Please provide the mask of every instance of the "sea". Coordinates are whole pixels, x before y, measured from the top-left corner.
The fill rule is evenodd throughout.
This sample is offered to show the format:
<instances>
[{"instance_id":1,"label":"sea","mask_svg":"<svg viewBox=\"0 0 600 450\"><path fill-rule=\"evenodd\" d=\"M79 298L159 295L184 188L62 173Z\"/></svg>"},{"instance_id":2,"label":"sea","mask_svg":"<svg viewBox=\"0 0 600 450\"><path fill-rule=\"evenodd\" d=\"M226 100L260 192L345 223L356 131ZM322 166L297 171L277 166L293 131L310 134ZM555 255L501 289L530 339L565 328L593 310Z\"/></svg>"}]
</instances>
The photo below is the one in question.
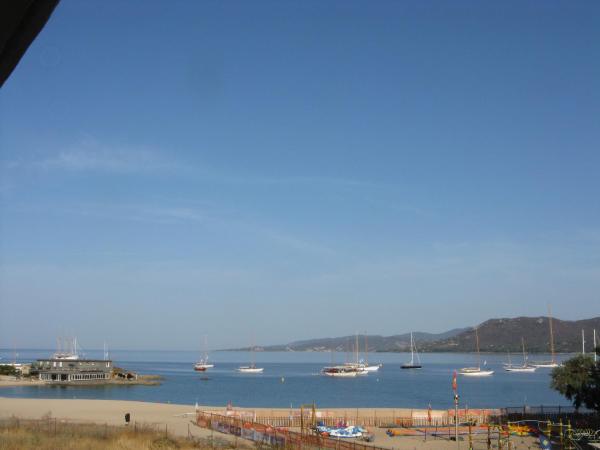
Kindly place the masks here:
<instances>
[{"instance_id":1,"label":"sea","mask_svg":"<svg viewBox=\"0 0 600 450\"><path fill-rule=\"evenodd\" d=\"M209 353L209 359L216 366L204 373L193 371L193 363L201 356L195 351L128 351L122 350L109 353L116 366L143 374L161 375L164 379L160 386L29 386L0 388L0 397L131 400L196 405L224 406L257 407L292 408L314 403L320 408L335 407L357 407L422 408L445 409L453 407L452 375L454 370L477 364L476 355L456 353L429 353L421 355L422 370L404 370L399 367L411 358L409 353L374 353L369 355L369 364L383 363L379 371L355 378L332 378L318 374L324 366L343 363L350 358L345 353L315 352L256 352L254 356L257 366L265 368L263 374L242 374L235 371L238 366L247 364L252 360L249 352L217 351ZM506 355L482 354L482 360L487 368L496 370L492 376L479 378L457 377L460 408L488 408L569 405L568 401L550 387L550 369L539 369L534 373L508 373L501 366L508 361ZM30 362L36 359L49 357L53 350L18 350L17 362ZM0 350L0 362L11 362L14 357L13 350ZM85 357L101 359L104 353L100 350L86 352ZM548 360L550 355L532 355L532 360ZM519 355L513 355L512 363L520 363ZM571 355L561 355L558 359L567 359Z\"/></svg>"}]
</instances>

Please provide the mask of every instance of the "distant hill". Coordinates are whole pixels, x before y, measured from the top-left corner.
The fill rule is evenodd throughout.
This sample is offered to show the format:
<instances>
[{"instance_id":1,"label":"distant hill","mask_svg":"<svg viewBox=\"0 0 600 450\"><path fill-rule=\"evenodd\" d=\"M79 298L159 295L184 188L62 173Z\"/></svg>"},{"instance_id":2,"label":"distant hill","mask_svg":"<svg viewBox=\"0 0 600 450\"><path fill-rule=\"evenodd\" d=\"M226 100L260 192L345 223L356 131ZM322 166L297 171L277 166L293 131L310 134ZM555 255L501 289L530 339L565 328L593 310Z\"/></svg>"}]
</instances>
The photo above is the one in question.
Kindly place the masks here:
<instances>
[{"instance_id":1,"label":"distant hill","mask_svg":"<svg viewBox=\"0 0 600 450\"><path fill-rule=\"evenodd\" d=\"M549 322L547 317L519 317L491 319L477 326L481 352L521 352L521 337L525 340L526 350L531 353L548 353L550 348ZM581 331L585 331L587 352L592 352L592 335L594 328L598 335L598 345L600 345L600 316L589 319L574 321L552 319L555 348L556 353L575 352L581 351ZM449 330L438 334L422 332L412 333L420 352L472 352L476 350L474 327ZM352 351L356 336L331 337L297 341L282 345L274 345L254 348L258 351ZM401 352L410 350L410 333L389 336L368 335L369 352ZM359 345L362 352L365 344L364 335L359 335ZM248 351L249 347L234 350Z\"/></svg>"},{"instance_id":2,"label":"distant hill","mask_svg":"<svg viewBox=\"0 0 600 450\"><path fill-rule=\"evenodd\" d=\"M321 338L291 342L290 344L255 347L256 351L328 351L333 350L342 352L352 350L355 343L355 335L332 338ZM368 335L367 339L370 352L386 352L405 351L410 349L410 333L389 336L373 335ZM437 340L443 340L449 338L467 330L462 328L451 330L443 333L433 334L435 333L418 332L412 333L416 342L429 342ZM359 345L362 352L364 350L365 340L365 335L359 335ZM250 348L234 349L247 352Z\"/></svg>"},{"instance_id":3,"label":"distant hill","mask_svg":"<svg viewBox=\"0 0 600 450\"><path fill-rule=\"evenodd\" d=\"M478 332L481 352L521 352L521 337L525 340L526 350L533 353L550 352L549 322L547 317L519 317L509 318L491 319L479 325ZM596 329L598 334L598 346L600 342L600 317L575 321L552 320L555 350L557 352L580 352L582 347L581 338L583 328L586 338L586 351L592 352L592 338L593 330ZM476 350L475 329L471 328L445 339L422 343L419 347L422 351L433 352L471 352Z\"/></svg>"}]
</instances>

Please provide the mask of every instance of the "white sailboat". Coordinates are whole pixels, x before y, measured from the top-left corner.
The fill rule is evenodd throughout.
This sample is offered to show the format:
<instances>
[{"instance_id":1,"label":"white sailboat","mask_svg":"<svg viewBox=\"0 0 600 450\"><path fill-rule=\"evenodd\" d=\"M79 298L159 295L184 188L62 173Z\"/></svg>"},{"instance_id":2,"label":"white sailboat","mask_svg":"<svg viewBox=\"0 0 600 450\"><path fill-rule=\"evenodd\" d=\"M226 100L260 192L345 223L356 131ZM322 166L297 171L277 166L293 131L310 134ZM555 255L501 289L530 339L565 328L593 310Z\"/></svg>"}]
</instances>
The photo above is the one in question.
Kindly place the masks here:
<instances>
[{"instance_id":1,"label":"white sailboat","mask_svg":"<svg viewBox=\"0 0 600 450\"><path fill-rule=\"evenodd\" d=\"M247 366L241 366L236 369L237 372L244 373L254 374L258 373L262 373L264 370L264 368L258 367L256 367L255 363L254 350L255 352L254 344L251 348L251 364Z\"/></svg>"},{"instance_id":2,"label":"white sailboat","mask_svg":"<svg viewBox=\"0 0 600 450\"><path fill-rule=\"evenodd\" d=\"M527 361L527 357L525 351L525 347L524 340L522 337L523 360L523 365L514 365L510 363L510 352L509 355L509 363L504 366L504 370L509 372L522 373L531 373L536 371L536 367L528 364Z\"/></svg>"},{"instance_id":3,"label":"white sailboat","mask_svg":"<svg viewBox=\"0 0 600 450\"><path fill-rule=\"evenodd\" d=\"M53 359L62 360L80 360L79 348L76 337L73 337L67 345L66 340L67 339L59 337L57 340L57 351L52 355Z\"/></svg>"},{"instance_id":4,"label":"white sailboat","mask_svg":"<svg viewBox=\"0 0 600 450\"><path fill-rule=\"evenodd\" d=\"M357 375L368 375L369 370L367 370L367 366L363 361L359 359L359 341L358 334L356 334L355 339L355 344L354 348L355 352L355 362L348 362L344 364L345 367L355 371Z\"/></svg>"},{"instance_id":5,"label":"white sailboat","mask_svg":"<svg viewBox=\"0 0 600 450\"><path fill-rule=\"evenodd\" d=\"M403 369L421 369L422 367L418 353L416 349L416 345L414 343L413 334L412 331L410 335L411 337L411 358L410 362L405 363L401 365L402 370ZM417 362L415 362L415 354L416 356Z\"/></svg>"},{"instance_id":6,"label":"white sailboat","mask_svg":"<svg viewBox=\"0 0 600 450\"><path fill-rule=\"evenodd\" d=\"M555 354L554 343L553 331L552 322L552 318L550 305L548 305L548 316L549 324L550 340L551 360L547 361L533 362L531 365L537 368L555 368L559 366L556 360Z\"/></svg>"},{"instance_id":7,"label":"white sailboat","mask_svg":"<svg viewBox=\"0 0 600 450\"><path fill-rule=\"evenodd\" d=\"M194 370L197 371L203 372L210 368L214 368L214 364L208 362L207 338L205 334L204 339L204 353L200 360L195 363L194 366Z\"/></svg>"},{"instance_id":8,"label":"white sailboat","mask_svg":"<svg viewBox=\"0 0 600 450\"><path fill-rule=\"evenodd\" d=\"M368 372L375 372L379 370L382 366L382 364L369 365L368 358L368 337L366 331L365 333L365 355L364 370Z\"/></svg>"},{"instance_id":9,"label":"white sailboat","mask_svg":"<svg viewBox=\"0 0 600 450\"><path fill-rule=\"evenodd\" d=\"M326 376L335 377L345 377L343 378L351 377L355 377L359 375L359 373L355 367L350 366L346 365L340 366L331 366L325 367L321 370L321 374Z\"/></svg>"},{"instance_id":10,"label":"white sailboat","mask_svg":"<svg viewBox=\"0 0 600 450\"><path fill-rule=\"evenodd\" d=\"M479 341L477 327L475 327L476 342L476 346L478 357L478 367L468 367L459 369L459 374L464 375L462 376L477 377L490 376L495 372L492 370L481 370L481 361L480 354ZM484 361L484 365L486 364Z\"/></svg>"},{"instance_id":11,"label":"white sailboat","mask_svg":"<svg viewBox=\"0 0 600 450\"><path fill-rule=\"evenodd\" d=\"M356 345L355 349L356 358L356 362L347 362L342 365L335 365L333 359L333 349L331 355L332 358L330 366L326 366L321 370L321 374L329 377L352 378L362 375L368 375L369 371L366 369L366 365L361 361L359 361L358 350L358 335L356 335Z\"/></svg>"}]
</instances>

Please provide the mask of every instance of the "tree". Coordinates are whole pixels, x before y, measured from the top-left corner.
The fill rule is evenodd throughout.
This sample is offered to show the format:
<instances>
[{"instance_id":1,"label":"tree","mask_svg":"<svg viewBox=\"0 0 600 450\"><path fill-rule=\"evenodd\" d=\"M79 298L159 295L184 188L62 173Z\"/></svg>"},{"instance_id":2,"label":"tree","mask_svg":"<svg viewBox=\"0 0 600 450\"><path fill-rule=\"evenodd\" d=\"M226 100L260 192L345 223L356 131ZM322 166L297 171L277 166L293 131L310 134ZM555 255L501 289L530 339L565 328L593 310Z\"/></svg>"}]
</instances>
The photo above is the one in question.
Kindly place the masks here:
<instances>
[{"instance_id":1,"label":"tree","mask_svg":"<svg viewBox=\"0 0 600 450\"><path fill-rule=\"evenodd\" d=\"M14 366L7 364L4 364L0 365L0 375L12 375L17 376L18 372Z\"/></svg>"},{"instance_id":2,"label":"tree","mask_svg":"<svg viewBox=\"0 0 600 450\"><path fill-rule=\"evenodd\" d=\"M559 392L567 398L572 401L574 406L578 409L583 405L588 408L600 412L600 362L595 363L592 357L588 355L579 355L566 361L563 366L554 369L551 375L551 387Z\"/></svg>"}]
</instances>

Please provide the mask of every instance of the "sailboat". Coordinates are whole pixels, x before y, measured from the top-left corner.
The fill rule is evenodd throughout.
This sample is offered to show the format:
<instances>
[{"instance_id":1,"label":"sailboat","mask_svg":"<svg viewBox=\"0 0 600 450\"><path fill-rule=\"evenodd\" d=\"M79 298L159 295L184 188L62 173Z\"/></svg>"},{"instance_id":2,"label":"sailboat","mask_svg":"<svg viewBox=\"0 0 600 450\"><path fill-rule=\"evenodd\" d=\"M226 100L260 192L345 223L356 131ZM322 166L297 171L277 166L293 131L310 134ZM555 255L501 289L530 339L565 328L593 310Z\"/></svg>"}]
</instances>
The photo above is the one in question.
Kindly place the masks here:
<instances>
[{"instance_id":1,"label":"sailboat","mask_svg":"<svg viewBox=\"0 0 600 450\"><path fill-rule=\"evenodd\" d=\"M556 360L555 353L553 331L552 322L552 318L550 305L548 305L548 316L549 324L550 340L551 360L547 361L533 362L531 365L537 368L555 368L559 366Z\"/></svg>"},{"instance_id":2,"label":"sailboat","mask_svg":"<svg viewBox=\"0 0 600 450\"><path fill-rule=\"evenodd\" d=\"M365 334L365 353L364 370L368 372L374 372L380 370L378 369L382 367L382 364L370 365L369 366L368 359L368 337L366 331Z\"/></svg>"},{"instance_id":3,"label":"sailboat","mask_svg":"<svg viewBox=\"0 0 600 450\"><path fill-rule=\"evenodd\" d=\"M59 337L57 340L57 351L53 354L52 358L59 360L79 360L80 358L79 350L80 348L77 341L77 337L73 337L69 343L66 343L67 339Z\"/></svg>"},{"instance_id":4,"label":"sailboat","mask_svg":"<svg viewBox=\"0 0 600 450\"><path fill-rule=\"evenodd\" d=\"M339 366L331 366L325 367L321 370L321 374L332 377L356 377L359 373L356 368L351 366L345 365Z\"/></svg>"},{"instance_id":5,"label":"sailboat","mask_svg":"<svg viewBox=\"0 0 600 450\"><path fill-rule=\"evenodd\" d=\"M356 375L368 375L369 371L365 368L367 367L363 360L359 360L359 341L358 334L356 334L355 339L356 339L354 347L355 355L355 362L348 362L343 365L348 369L350 369L356 372Z\"/></svg>"},{"instance_id":6,"label":"sailboat","mask_svg":"<svg viewBox=\"0 0 600 450\"><path fill-rule=\"evenodd\" d=\"M411 358L410 362L405 363L401 365L402 370L403 369L421 369L422 367L418 353L416 349L416 344L415 346L413 338L413 334L411 331ZM416 354L417 363L415 363L415 356Z\"/></svg>"},{"instance_id":7,"label":"sailboat","mask_svg":"<svg viewBox=\"0 0 600 450\"><path fill-rule=\"evenodd\" d=\"M523 365L518 366L511 364L510 359L510 352L509 355L509 363L504 366L504 370L509 372L526 373L530 373L535 372L536 368L537 367L527 364L527 357L525 351L525 347L524 340L522 337L523 360Z\"/></svg>"},{"instance_id":8,"label":"sailboat","mask_svg":"<svg viewBox=\"0 0 600 450\"><path fill-rule=\"evenodd\" d=\"M459 369L459 374L466 376L476 377L489 376L495 372L492 370L481 370L481 361L480 354L479 341L477 327L475 327L476 342L476 346L478 357L478 367L468 367Z\"/></svg>"},{"instance_id":9,"label":"sailboat","mask_svg":"<svg viewBox=\"0 0 600 450\"><path fill-rule=\"evenodd\" d=\"M250 374L262 373L264 370L264 368L256 367L254 359L254 353L255 351L254 344L251 348L251 364L247 366L241 366L236 369L237 372L244 373L252 373Z\"/></svg>"},{"instance_id":10,"label":"sailboat","mask_svg":"<svg viewBox=\"0 0 600 450\"><path fill-rule=\"evenodd\" d=\"M195 363L194 366L194 370L197 371L203 372L207 370L208 368L212 368L215 366L214 365L208 362L207 343L207 337L205 334L204 339L204 353L200 360Z\"/></svg>"}]
</instances>

